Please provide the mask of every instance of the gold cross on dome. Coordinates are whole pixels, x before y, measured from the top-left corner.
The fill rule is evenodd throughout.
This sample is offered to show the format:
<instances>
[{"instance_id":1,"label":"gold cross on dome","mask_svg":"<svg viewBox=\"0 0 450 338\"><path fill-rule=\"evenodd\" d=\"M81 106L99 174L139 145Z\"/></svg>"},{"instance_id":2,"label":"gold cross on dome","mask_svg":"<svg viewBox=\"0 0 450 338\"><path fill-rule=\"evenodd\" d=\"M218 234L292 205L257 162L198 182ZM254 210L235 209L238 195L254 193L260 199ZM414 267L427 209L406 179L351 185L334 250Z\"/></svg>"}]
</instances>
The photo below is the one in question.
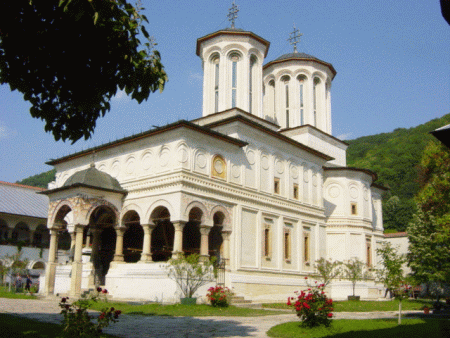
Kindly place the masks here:
<instances>
[{"instance_id":1,"label":"gold cross on dome","mask_svg":"<svg viewBox=\"0 0 450 338\"><path fill-rule=\"evenodd\" d=\"M298 29L295 28L295 26L294 24L293 30L294 31L290 33L290 35L289 39L286 40L289 41L290 44L294 46L294 53L298 52L297 51L297 43L301 42L300 41L300 38L303 34L300 33Z\"/></svg>"},{"instance_id":2,"label":"gold cross on dome","mask_svg":"<svg viewBox=\"0 0 450 338\"><path fill-rule=\"evenodd\" d=\"M229 14L227 16L231 22L231 28L235 28L235 21L238 16L238 14L239 10L237 5L236 5L234 0L233 1L232 6L229 10Z\"/></svg>"}]
</instances>

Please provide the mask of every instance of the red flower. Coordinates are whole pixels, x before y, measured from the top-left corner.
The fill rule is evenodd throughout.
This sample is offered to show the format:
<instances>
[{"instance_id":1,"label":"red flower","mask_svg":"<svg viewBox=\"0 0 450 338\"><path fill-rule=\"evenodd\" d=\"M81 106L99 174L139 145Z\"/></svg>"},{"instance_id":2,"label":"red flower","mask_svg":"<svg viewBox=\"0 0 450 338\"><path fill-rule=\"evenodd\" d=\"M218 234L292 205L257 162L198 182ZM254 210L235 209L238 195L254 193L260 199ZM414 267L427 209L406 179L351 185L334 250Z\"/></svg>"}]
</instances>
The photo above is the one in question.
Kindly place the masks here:
<instances>
[{"instance_id":1,"label":"red flower","mask_svg":"<svg viewBox=\"0 0 450 338\"><path fill-rule=\"evenodd\" d=\"M288 298L287 305L290 306L292 305L290 299L291 298Z\"/></svg>"},{"instance_id":2,"label":"red flower","mask_svg":"<svg viewBox=\"0 0 450 338\"><path fill-rule=\"evenodd\" d=\"M307 279L309 277L305 276L304 279Z\"/></svg>"},{"instance_id":3,"label":"red flower","mask_svg":"<svg viewBox=\"0 0 450 338\"><path fill-rule=\"evenodd\" d=\"M61 302L64 303L66 302L67 298L63 297L65 298L62 298Z\"/></svg>"},{"instance_id":4,"label":"red flower","mask_svg":"<svg viewBox=\"0 0 450 338\"><path fill-rule=\"evenodd\" d=\"M304 307L308 309L310 309L310 307L305 301L303 304L303 308Z\"/></svg>"},{"instance_id":5,"label":"red flower","mask_svg":"<svg viewBox=\"0 0 450 338\"><path fill-rule=\"evenodd\" d=\"M111 307L110 311L112 312L116 309L114 307Z\"/></svg>"},{"instance_id":6,"label":"red flower","mask_svg":"<svg viewBox=\"0 0 450 338\"><path fill-rule=\"evenodd\" d=\"M102 288L101 287L97 287L97 292L102 292Z\"/></svg>"},{"instance_id":7,"label":"red flower","mask_svg":"<svg viewBox=\"0 0 450 338\"><path fill-rule=\"evenodd\" d=\"M103 290L102 291L103 294L105 294L109 292L105 289Z\"/></svg>"},{"instance_id":8,"label":"red flower","mask_svg":"<svg viewBox=\"0 0 450 338\"><path fill-rule=\"evenodd\" d=\"M333 315L332 313L328 313L327 315L330 319Z\"/></svg>"}]
</instances>

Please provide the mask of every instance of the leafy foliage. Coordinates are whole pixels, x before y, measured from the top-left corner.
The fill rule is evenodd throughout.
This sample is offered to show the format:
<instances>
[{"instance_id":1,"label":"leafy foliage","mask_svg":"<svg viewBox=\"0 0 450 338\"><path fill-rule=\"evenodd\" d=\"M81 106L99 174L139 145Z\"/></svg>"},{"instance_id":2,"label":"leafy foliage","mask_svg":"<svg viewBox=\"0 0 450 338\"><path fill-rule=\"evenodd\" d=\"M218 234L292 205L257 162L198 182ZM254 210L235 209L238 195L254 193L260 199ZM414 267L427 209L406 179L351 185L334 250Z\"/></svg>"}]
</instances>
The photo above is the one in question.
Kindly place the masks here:
<instances>
[{"instance_id":1,"label":"leafy foliage","mask_svg":"<svg viewBox=\"0 0 450 338\"><path fill-rule=\"evenodd\" d=\"M174 280L185 297L193 297L194 293L201 287L214 280L215 274L214 259L203 262L200 261L200 256L197 254L193 254L186 256L180 253L180 257L171 259L167 268L169 277Z\"/></svg>"},{"instance_id":2,"label":"leafy foliage","mask_svg":"<svg viewBox=\"0 0 450 338\"><path fill-rule=\"evenodd\" d=\"M215 286L208 289L207 297L213 307L227 307L229 304L229 299L232 295L232 292L226 287L219 286Z\"/></svg>"},{"instance_id":3,"label":"leafy foliage","mask_svg":"<svg viewBox=\"0 0 450 338\"><path fill-rule=\"evenodd\" d=\"M349 145L347 152L347 164L351 167L365 168L375 171L378 175L378 183L386 186L390 189L384 199L383 208L383 219L385 229L395 229L400 232L405 230L415 211L415 203L413 199L420 189L421 185L417 175L417 168L420 163L423 152L430 140L435 139L429 132L450 123L450 113L440 118L432 120L424 124L409 129L399 128L390 133L385 133L362 137L347 141Z\"/></svg>"},{"instance_id":4,"label":"leafy foliage","mask_svg":"<svg viewBox=\"0 0 450 338\"><path fill-rule=\"evenodd\" d=\"M97 294L92 296L90 299L82 298L70 304L68 301L70 297L63 297L59 304L63 318L63 332L62 336L67 338L84 337L88 338L95 337L100 337L103 329L108 326L111 322L116 323L121 312L113 307L106 307L102 309L100 314L97 318L97 324L92 321L92 316L88 311L91 302L97 302L99 293L105 291L100 288L97 289Z\"/></svg>"},{"instance_id":5,"label":"leafy foliage","mask_svg":"<svg viewBox=\"0 0 450 338\"><path fill-rule=\"evenodd\" d=\"M337 278L342 275L342 262L338 261L329 261L322 257L318 260L316 260L315 268L317 269L317 273L316 277L323 282L325 288L333 279Z\"/></svg>"},{"instance_id":6,"label":"leafy foliage","mask_svg":"<svg viewBox=\"0 0 450 338\"><path fill-rule=\"evenodd\" d=\"M333 308L333 301L327 297L324 291L325 285L323 284L308 287L307 293L303 291L296 297L289 297L287 303L288 306L293 306L296 311L298 316L302 322L302 325L310 328L324 325L325 327L329 327L331 325L331 321Z\"/></svg>"},{"instance_id":7,"label":"leafy foliage","mask_svg":"<svg viewBox=\"0 0 450 338\"><path fill-rule=\"evenodd\" d=\"M353 259L347 261L343 263L345 268L344 271L344 277L349 280L351 281L353 288L353 296L355 296L355 287L357 282L363 280L367 278L367 275L365 269L365 264L357 258L353 258Z\"/></svg>"},{"instance_id":8,"label":"leafy foliage","mask_svg":"<svg viewBox=\"0 0 450 338\"><path fill-rule=\"evenodd\" d=\"M409 242L410 242L408 258L414 279L420 283L427 283L433 285L434 294L438 299L443 293L444 287L450 280L450 252L448 248L450 241L450 206L448 202L450 197L450 152L447 148L433 141L425 150L420 167L420 183L422 188L416 196L417 206L417 212L408 228Z\"/></svg>"},{"instance_id":9,"label":"leafy foliage","mask_svg":"<svg viewBox=\"0 0 450 338\"><path fill-rule=\"evenodd\" d=\"M12 91L17 90L23 93L25 100L31 103L30 114L45 121L45 131L52 132L55 139L69 140L73 143L83 137L87 140L93 132L98 118L110 110L110 99L116 94L118 89L123 90L139 103L148 98L150 92L162 91L167 80L167 76L161 63L159 52L153 48L154 44L143 24L149 20L140 13L142 9L138 3L135 8L125 0L53 0L41 1L17 0L15 1L1 1L0 6L0 84L8 83ZM141 33L147 41L142 45L138 38Z\"/></svg>"},{"instance_id":10,"label":"leafy foliage","mask_svg":"<svg viewBox=\"0 0 450 338\"><path fill-rule=\"evenodd\" d=\"M16 182L16 183L31 186L38 187L46 189L48 188L48 183L54 181L56 177L55 178L56 171L57 170L53 169L52 170L35 175Z\"/></svg>"}]
</instances>

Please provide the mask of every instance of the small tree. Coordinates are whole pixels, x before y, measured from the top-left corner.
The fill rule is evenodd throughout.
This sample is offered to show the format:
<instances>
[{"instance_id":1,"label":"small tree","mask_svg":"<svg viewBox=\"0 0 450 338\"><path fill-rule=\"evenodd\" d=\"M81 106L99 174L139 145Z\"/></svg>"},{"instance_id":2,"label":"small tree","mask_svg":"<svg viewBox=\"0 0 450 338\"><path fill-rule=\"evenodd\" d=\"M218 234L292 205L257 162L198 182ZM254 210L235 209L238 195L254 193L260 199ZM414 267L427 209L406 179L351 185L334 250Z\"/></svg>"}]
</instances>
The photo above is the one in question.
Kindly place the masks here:
<instances>
[{"instance_id":1,"label":"small tree","mask_svg":"<svg viewBox=\"0 0 450 338\"><path fill-rule=\"evenodd\" d=\"M199 254L192 254L188 256L181 255L177 258L171 259L167 268L169 277L174 280L184 296L191 298L198 289L210 282L214 281L216 271L214 267L215 258L201 263Z\"/></svg>"},{"instance_id":2,"label":"small tree","mask_svg":"<svg viewBox=\"0 0 450 338\"><path fill-rule=\"evenodd\" d=\"M402 300L408 297L408 291L409 287L405 282L405 278L402 266L406 261L406 257L397 253L397 250L388 242L384 242L381 247L377 249L377 253L382 260L382 267L376 270L377 281L382 282L386 288L393 292L395 297L399 302L398 324L401 324L401 318Z\"/></svg>"},{"instance_id":3,"label":"small tree","mask_svg":"<svg viewBox=\"0 0 450 338\"><path fill-rule=\"evenodd\" d=\"M334 279L342 275L342 262L338 261L334 261L334 262L327 260L322 257L318 260L316 260L315 268L317 269L316 277L322 281L325 287Z\"/></svg>"},{"instance_id":4,"label":"small tree","mask_svg":"<svg viewBox=\"0 0 450 338\"><path fill-rule=\"evenodd\" d=\"M353 296L355 296L355 287L357 282L360 281L364 280L367 276L364 270L364 268L365 264L357 258L354 258L346 262L344 262L345 269L344 270L344 274L345 278L351 281L353 288Z\"/></svg>"}]
</instances>

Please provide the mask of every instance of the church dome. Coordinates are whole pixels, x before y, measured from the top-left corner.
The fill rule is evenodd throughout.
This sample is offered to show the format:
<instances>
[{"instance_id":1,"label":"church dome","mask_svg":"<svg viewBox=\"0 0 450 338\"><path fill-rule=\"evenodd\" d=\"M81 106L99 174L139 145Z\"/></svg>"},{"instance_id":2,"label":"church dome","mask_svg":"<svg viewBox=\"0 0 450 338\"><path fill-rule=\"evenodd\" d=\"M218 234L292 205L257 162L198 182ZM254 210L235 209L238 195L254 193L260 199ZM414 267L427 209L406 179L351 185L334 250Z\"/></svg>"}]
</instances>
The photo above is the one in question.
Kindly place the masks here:
<instances>
[{"instance_id":1,"label":"church dome","mask_svg":"<svg viewBox=\"0 0 450 338\"><path fill-rule=\"evenodd\" d=\"M77 172L68 178L62 187L83 186L95 188L99 188L105 190L120 192L125 192L117 180L108 174L104 172L97 170L93 164L87 169L83 170Z\"/></svg>"}]
</instances>

